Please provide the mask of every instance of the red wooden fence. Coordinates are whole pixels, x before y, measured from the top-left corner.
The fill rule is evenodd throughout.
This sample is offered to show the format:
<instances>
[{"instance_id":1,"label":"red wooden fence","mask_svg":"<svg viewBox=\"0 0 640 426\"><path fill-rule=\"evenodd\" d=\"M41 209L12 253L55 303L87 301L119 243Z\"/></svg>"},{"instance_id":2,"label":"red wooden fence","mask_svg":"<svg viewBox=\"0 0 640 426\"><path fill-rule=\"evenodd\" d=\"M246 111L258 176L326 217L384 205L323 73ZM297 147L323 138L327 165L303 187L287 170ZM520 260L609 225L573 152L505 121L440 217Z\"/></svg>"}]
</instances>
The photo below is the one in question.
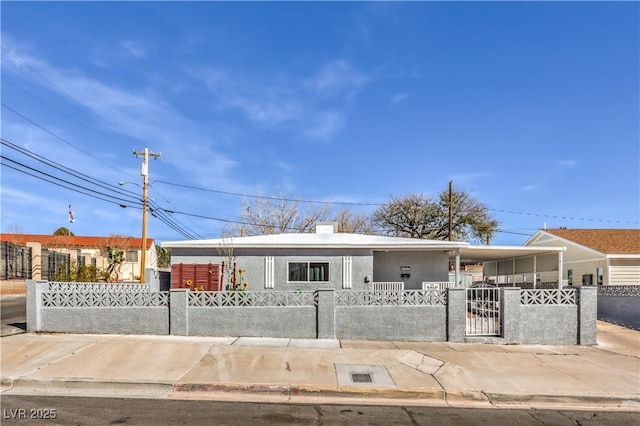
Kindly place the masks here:
<instances>
[{"instance_id":1,"label":"red wooden fence","mask_svg":"<svg viewBox=\"0 0 640 426\"><path fill-rule=\"evenodd\" d=\"M220 265L216 264L185 264L181 263L172 265L171 272L171 288L179 288L202 289L205 291L217 291L221 290L220 285Z\"/></svg>"}]
</instances>

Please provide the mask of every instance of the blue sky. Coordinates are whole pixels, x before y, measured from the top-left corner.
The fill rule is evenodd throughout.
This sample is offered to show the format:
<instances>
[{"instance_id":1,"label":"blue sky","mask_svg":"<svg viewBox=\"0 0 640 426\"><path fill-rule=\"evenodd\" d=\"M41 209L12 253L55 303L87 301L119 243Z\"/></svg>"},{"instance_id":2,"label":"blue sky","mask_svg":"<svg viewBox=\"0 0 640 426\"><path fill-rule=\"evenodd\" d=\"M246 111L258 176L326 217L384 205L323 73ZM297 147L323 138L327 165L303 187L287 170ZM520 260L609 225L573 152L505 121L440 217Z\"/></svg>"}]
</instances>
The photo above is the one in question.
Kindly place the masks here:
<instances>
[{"instance_id":1,"label":"blue sky","mask_svg":"<svg viewBox=\"0 0 640 426\"><path fill-rule=\"evenodd\" d=\"M640 211L639 92L639 2L190 2L2 2L2 231L49 234L67 223L67 206L70 201L77 221L70 226L75 235L141 235L141 211L132 207L141 192L134 184L122 187L129 192L117 194L119 181L141 183L140 162L131 152L147 148L164 156L150 163L151 197L159 208L181 213L166 213L174 228L151 216L148 236L159 241L186 239L175 226L203 239L218 237L226 222L212 219L238 220L245 197L225 193L272 196L282 192L301 199L344 204L356 212L371 212L391 197L419 193L432 196L447 188L449 181L485 204L501 225L493 243L519 245L542 226L578 228L638 228ZM26 171L62 184L88 186L90 196L26 175ZM94 178L107 187L87 183L79 178Z\"/></svg>"}]
</instances>

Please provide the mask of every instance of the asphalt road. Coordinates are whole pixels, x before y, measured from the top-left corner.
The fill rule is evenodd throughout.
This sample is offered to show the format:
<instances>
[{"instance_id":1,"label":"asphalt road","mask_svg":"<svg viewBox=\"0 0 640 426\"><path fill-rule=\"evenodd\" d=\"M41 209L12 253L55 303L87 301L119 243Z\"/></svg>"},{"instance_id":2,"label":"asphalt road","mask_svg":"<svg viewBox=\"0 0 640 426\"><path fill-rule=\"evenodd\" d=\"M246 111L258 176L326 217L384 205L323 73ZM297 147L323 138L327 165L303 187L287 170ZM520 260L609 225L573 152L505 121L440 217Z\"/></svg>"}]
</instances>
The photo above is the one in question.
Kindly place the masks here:
<instances>
[{"instance_id":1,"label":"asphalt road","mask_svg":"<svg viewBox=\"0 0 640 426\"><path fill-rule=\"evenodd\" d=\"M616 411L593 411L565 410L449 408L437 407L290 404L177 400L165 400L28 396L5 396L1 399L2 425L36 424L79 425L127 424L136 425L252 425L408 425L507 425L610 426L637 425L640 419L640 412Z\"/></svg>"},{"instance_id":2,"label":"asphalt road","mask_svg":"<svg viewBox=\"0 0 640 426\"><path fill-rule=\"evenodd\" d=\"M1 327L0 336L6 336L24 332L26 329L26 296L23 294L19 295L3 295L0 299L0 307Z\"/></svg>"}]
</instances>

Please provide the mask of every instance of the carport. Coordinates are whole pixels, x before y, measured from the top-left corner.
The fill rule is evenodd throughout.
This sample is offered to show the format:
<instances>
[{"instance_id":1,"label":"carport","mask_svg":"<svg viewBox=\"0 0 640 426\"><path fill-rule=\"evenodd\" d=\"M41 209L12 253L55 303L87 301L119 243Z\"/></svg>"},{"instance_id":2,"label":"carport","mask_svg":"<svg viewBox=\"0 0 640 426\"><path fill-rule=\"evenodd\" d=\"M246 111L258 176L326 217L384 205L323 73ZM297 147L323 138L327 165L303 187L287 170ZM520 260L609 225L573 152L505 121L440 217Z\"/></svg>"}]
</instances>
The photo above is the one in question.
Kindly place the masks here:
<instances>
[{"instance_id":1,"label":"carport","mask_svg":"<svg viewBox=\"0 0 640 426\"><path fill-rule=\"evenodd\" d=\"M483 276L493 280L496 284L517 286L524 283L532 283L535 289L538 282L557 282L557 288L562 288L563 255L565 247L536 247L514 246L471 246L459 248L450 252L450 261L455 263L456 283L460 282L460 263L478 263L483 265Z\"/></svg>"}]
</instances>

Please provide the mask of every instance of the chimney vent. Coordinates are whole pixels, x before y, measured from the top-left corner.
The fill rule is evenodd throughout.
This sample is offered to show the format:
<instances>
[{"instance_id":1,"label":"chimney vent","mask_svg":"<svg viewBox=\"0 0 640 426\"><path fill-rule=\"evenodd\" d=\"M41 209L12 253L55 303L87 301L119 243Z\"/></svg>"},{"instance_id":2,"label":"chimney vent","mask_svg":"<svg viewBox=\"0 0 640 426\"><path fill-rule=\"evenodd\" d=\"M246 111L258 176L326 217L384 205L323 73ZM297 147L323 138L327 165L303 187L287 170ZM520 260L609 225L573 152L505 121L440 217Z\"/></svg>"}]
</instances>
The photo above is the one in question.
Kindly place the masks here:
<instances>
[{"instance_id":1,"label":"chimney vent","mask_svg":"<svg viewBox=\"0 0 640 426\"><path fill-rule=\"evenodd\" d=\"M315 228L315 232L318 234L325 234L329 233L330 234L339 232L338 231L338 223L336 222L318 222Z\"/></svg>"}]
</instances>

